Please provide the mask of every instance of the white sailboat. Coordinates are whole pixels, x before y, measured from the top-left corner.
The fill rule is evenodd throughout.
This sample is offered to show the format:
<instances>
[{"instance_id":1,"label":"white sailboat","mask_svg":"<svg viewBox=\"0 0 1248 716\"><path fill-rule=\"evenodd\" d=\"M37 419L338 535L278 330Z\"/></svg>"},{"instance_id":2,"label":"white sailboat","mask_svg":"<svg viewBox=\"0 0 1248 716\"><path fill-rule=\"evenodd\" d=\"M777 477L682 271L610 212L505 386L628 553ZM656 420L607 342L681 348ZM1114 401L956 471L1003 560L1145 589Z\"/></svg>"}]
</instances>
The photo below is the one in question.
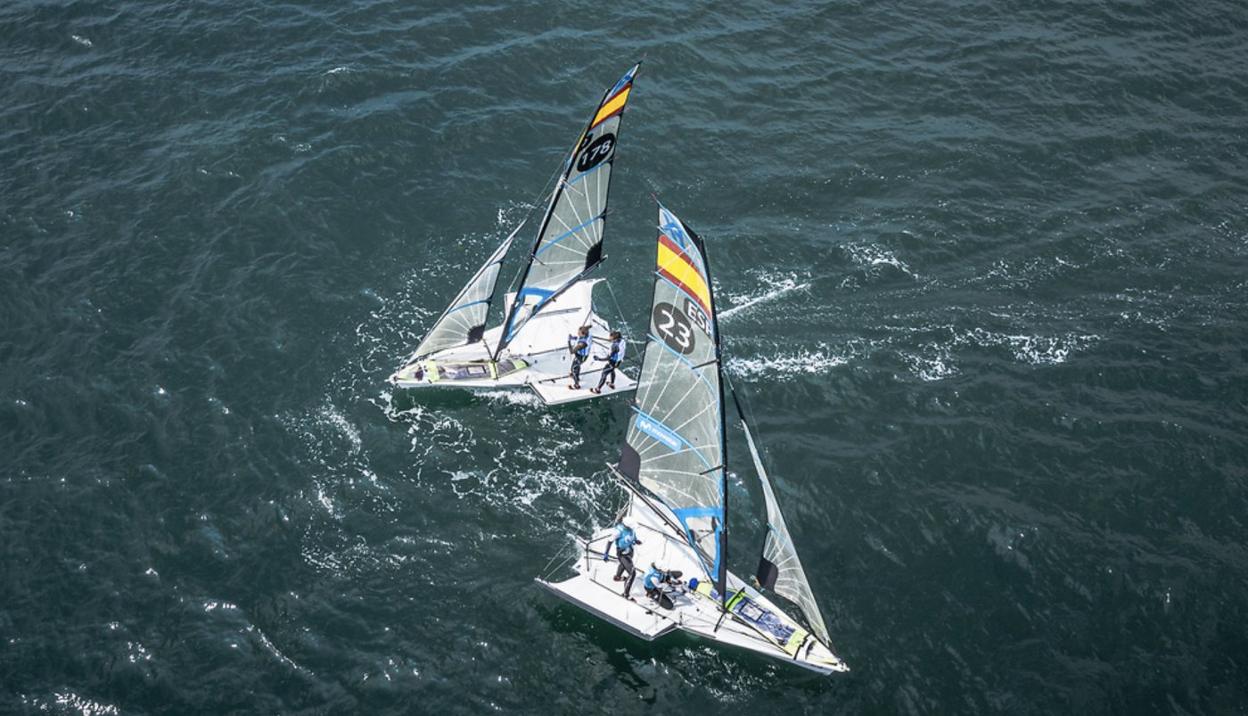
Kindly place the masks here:
<instances>
[{"instance_id":1,"label":"white sailboat","mask_svg":"<svg viewBox=\"0 0 1248 716\"><path fill-rule=\"evenodd\" d=\"M518 289L505 295L506 314L502 324L486 330L487 319L500 269L523 221L488 258L429 330L416 349L389 380L401 388L449 387L471 389L531 386L547 404L559 404L633 389L637 383L621 371L615 372L614 387L604 386L601 394L592 393L605 362L590 360L583 363L581 389L570 390L568 377L572 361L567 338L583 326L590 326L592 357L606 353L610 326L594 309L591 290L600 280L587 277L603 260L603 237L608 195L620 123L639 65L635 65L607 90L565 163L520 277Z\"/></svg>"},{"instance_id":2,"label":"white sailboat","mask_svg":"<svg viewBox=\"0 0 1248 716\"><path fill-rule=\"evenodd\" d=\"M753 586L727 569L727 504L725 422L719 334L703 241L675 216L660 205L658 246L651 320L636 400L619 463L611 469L629 494L621 518L634 529L640 541L632 554L639 576L651 565L679 577L664 584L665 599L656 601L646 596L641 583L632 586L631 599L624 596L622 583L614 580L618 564L603 557L616 532L611 526L579 541L572 565L576 575L562 581L536 580L551 592L642 639L651 640L678 629L823 673L848 671L848 666L833 653L824 623L738 402L738 412L764 493L768 527L758 572ZM797 606L805 618L805 626L784 612L765 592L785 597Z\"/></svg>"}]
</instances>

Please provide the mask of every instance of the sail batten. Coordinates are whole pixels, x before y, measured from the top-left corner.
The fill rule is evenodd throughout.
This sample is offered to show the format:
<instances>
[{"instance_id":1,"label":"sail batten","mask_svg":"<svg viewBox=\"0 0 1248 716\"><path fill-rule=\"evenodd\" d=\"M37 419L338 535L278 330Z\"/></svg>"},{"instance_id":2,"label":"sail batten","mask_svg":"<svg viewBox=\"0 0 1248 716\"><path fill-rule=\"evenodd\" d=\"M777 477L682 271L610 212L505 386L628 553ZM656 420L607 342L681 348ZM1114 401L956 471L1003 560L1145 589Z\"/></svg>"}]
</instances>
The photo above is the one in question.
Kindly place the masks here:
<instances>
[{"instance_id":1,"label":"sail batten","mask_svg":"<svg viewBox=\"0 0 1248 716\"><path fill-rule=\"evenodd\" d=\"M721 379L718 367L720 350L704 249L699 238L661 205L650 323L633 414L620 459L619 472L646 488L667 506L678 521L684 537L698 555L704 571L724 596L725 592L727 501ZM684 281L670 281L672 276L684 277Z\"/></svg>"},{"instance_id":2,"label":"sail batten","mask_svg":"<svg viewBox=\"0 0 1248 716\"><path fill-rule=\"evenodd\" d=\"M530 319L570 286L586 277L603 259L602 243L605 225L607 202L622 115L639 65L635 65L610 89L606 91L571 154L565 161L559 181L555 188L531 250L512 304L509 308L494 356L498 357L517 336Z\"/></svg>"},{"instance_id":3,"label":"sail batten","mask_svg":"<svg viewBox=\"0 0 1248 716\"><path fill-rule=\"evenodd\" d=\"M548 241L534 253L535 257L542 255L545 252L555 247L566 238L574 236L578 232L595 222L605 218L600 214L589 219ZM574 261L554 262L557 263L577 263ZM581 245L588 249L589 247L582 242ZM576 238L580 241L579 237Z\"/></svg>"},{"instance_id":4,"label":"sail batten","mask_svg":"<svg viewBox=\"0 0 1248 716\"><path fill-rule=\"evenodd\" d=\"M750 453L763 490L767 516L767 530L757 576L760 585L775 592L796 604L802 612L816 637L826 645L830 644L828 632L807 577L797 553L773 489L741 407L734 390L734 399Z\"/></svg>"}]
</instances>

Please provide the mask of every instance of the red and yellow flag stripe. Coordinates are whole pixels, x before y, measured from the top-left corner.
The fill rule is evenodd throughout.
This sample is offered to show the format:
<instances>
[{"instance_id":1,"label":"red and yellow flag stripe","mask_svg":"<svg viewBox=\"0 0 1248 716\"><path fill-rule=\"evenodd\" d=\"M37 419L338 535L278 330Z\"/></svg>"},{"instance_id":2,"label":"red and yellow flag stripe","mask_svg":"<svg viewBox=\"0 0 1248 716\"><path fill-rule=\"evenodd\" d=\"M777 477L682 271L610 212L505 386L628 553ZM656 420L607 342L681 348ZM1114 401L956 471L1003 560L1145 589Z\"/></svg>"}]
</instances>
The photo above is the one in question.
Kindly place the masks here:
<instances>
[{"instance_id":1,"label":"red and yellow flag stripe","mask_svg":"<svg viewBox=\"0 0 1248 716\"><path fill-rule=\"evenodd\" d=\"M626 104L633 83L629 82L614 95L609 99L603 103L591 124L590 129L592 129L607 119L621 112Z\"/></svg>"},{"instance_id":2,"label":"red and yellow flag stripe","mask_svg":"<svg viewBox=\"0 0 1248 716\"><path fill-rule=\"evenodd\" d=\"M665 235L660 234L658 246L657 271L696 301L709 316L711 310L710 293L706 279L701 272L678 245Z\"/></svg>"}]
</instances>

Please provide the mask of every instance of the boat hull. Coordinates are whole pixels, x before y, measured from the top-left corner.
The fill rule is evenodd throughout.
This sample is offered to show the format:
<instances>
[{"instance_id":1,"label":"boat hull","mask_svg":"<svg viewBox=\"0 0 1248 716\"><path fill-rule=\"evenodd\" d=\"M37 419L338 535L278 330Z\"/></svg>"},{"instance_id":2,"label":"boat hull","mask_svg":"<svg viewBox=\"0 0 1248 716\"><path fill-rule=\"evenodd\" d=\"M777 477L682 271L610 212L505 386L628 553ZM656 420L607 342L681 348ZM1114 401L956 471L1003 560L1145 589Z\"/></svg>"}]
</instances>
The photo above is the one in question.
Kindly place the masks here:
<instances>
[{"instance_id":1,"label":"boat hull","mask_svg":"<svg viewBox=\"0 0 1248 716\"><path fill-rule=\"evenodd\" d=\"M390 376L390 383L405 389L450 388L470 390L515 389L530 388L548 405L563 404L633 390L637 383L622 370L617 370L613 386L604 386L601 394L590 391L596 387L605 363L592 357L606 352L611 329L607 321L593 311L590 301L591 288L599 280L591 280L575 286L527 322L519 337L511 342L496 362L491 360L489 346L497 346L503 329L500 325L485 332L482 341L441 351L409 363ZM583 325L590 325L594 344L590 358L582 364L580 389L570 389L572 357L567 348L568 337Z\"/></svg>"},{"instance_id":2,"label":"boat hull","mask_svg":"<svg viewBox=\"0 0 1248 716\"><path fill-rule=\"evenodd\" d=\"M538 583L550 592L641 639L652 640L677 629L686 631L720 644L733 646L823 674L849 671L846 664L771 601L730 572L727 579L729 596L741 592L751 614L772 627L770 631L738 614L725 614L717 597L708 596L709 587L670 593L674 608L666 610L645 595L640 578L652 563L665 570L679 570L685 575L703 574L703 567L688 543L672 534L659 511L664 508L634 498L627 515L641 542L634 550L634 564L639 572L628 599L622 594L624 583L613 581L618 566L614 557L604 562L601 552L615 535L612 528L603 529L587 541L579 541L580 552L574 566L577 575L559 582L537 579Z\"/></svg>"}]
</instances>

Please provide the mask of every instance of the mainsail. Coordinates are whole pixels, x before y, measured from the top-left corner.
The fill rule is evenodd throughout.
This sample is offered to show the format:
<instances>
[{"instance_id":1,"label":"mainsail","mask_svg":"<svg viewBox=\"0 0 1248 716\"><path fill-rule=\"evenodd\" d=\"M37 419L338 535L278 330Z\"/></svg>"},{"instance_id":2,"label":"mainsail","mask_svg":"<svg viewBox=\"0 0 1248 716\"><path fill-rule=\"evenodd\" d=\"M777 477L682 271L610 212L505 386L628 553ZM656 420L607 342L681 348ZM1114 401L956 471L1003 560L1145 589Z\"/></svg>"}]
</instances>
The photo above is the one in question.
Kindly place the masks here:
<instances>
[{"instance_id":1,"label":"mainsail","mask_svg":"<svg viewBox=\"0 0 1248 716\"><path fill-rule=\"evenodd\" d=\"M488 310L502 262L514 238L523 226L523 221L501 244L467 283L429 331L405 364L409 364L438 351L480 341L484 334Z\"/></svg>"},{"instance_id":2,"label":"mainsail","mask_svg":"<svg viewBox=\"0 0 1248 716\"><path fill-rule=\"evenodd\" d=\"M795 603L802 611L815 636L826 645L830 643L828 633L806 575L803 569L746 420L734 389L733 397L756 471L762 484L767 514L767 530L757 575L760 584Z\"/></svg>"},{"instance_id":3,"label":"mainsail","mask_svg":"<svg viewBox=\"0 0 1248 716\"><path fill-rule=\"evenodd\" d=\"M713 580L722 599L726 592L726 475L719 337L703 241L668 210L660 206L658 244L651 319L633 412L619 464L620 472L658 496L679 520L686 540L694 547L709 578Z\"/></svg>"},{"instance_id":4,"label":"mainsail","mask_svg":"<svg viewBox=\"0 0 1248 716\"><path fill-rule=\"evenodd\" d=\"M602 241L609 187L622 115L640 64L625 73L615 85L606 92L571 154L566 160L559 182L553 193L495 352L496 358L515 337L526 322L552 299L592 270L603 258Z\"/></svg>"}]
</instances>

